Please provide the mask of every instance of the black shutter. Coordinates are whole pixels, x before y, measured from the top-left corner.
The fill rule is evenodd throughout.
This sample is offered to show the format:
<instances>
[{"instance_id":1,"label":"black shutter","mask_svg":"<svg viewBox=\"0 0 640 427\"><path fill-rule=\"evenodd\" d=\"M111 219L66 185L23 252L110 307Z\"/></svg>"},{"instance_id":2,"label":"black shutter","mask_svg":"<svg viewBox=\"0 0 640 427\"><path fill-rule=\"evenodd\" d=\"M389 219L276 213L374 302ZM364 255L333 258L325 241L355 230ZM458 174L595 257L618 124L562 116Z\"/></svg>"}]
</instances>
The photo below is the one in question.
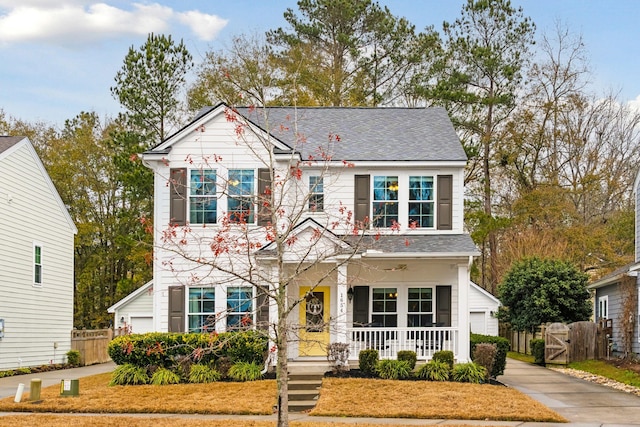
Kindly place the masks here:
<instances>
[{"instance_id":1,"label":"black shutter","mask_svg":"<svg viewBox=\"0 0 640 427\"><path fill-rule=\"evenodd\" d=\"M178 225L186 225L187 207L187 168L176 168L170 170L170 181L169 185L170 191L170 223Z\"/></svg>"},{"instance_id":2,"label":"black shutter","mask_svg":"<svg viewBox=\"0 0 640 427\"><path fill-rule=\"evenodd\" d=\"M453 194L452 179L452 175L439 175L437 178L437 228L440 230L452 230L452 198Z\"/></svg>"},{"instance_id":3,"label":"black shutter","mask_svg":"<svg viewBox=\"0 0 640 427\"><path fill-rule=\"evenodd\" d=\"M354 286L353 309L353 326L361 326L369 323L369 286Z\"/></svg>"},{"instance_id":4,"label":"black shutter","mask_svg":"<svg viewBox=\"0 0 640 427\"><path fill-rule=\"evenodd\" d=\"M368 227L370 220L369 216L370 214L370 175L355 175L354 188L355 186L354 201L354 220L363 222L364 226Z\"/></svg>"},{"instance_id":5,"label":"black shutter","mask_svg":"<svg viewBox=\"0 0 640 427\"><path fill-rule=\"evenodd\" d=\"M267 293L266 287L259 286L257 289L256 305L257 303L256 312L256 327L261 330L269 330L269 299Z\"/></svg>"},{"instance_id":6,"label":"black shutter","mask_svg":"<svg viewBox=\"0 0 640 427\"><path fill-rule=\"evenodd\" d=\"M451 286L436 286L436 326L451 327Z\"/></svg>"},{"instance_id":7,"label":"black shutter","mask_svg":"<svg viewBox=\"0 0 640 427\"><path fill-rule=\"evenodd\" d=\"M169 315L168 324L168 332L184 332L185 318L185 290L184 286L169 286L168 289L169 293L168 300L168 311Z\"/></svg>"},{"instance_id":8,"label":"black shutter","mask_svg":"<svg viewBox=\"0 0 640 427\"><path fill-rule=\"evenodd\" d=\"M268 206L265 206L265 202L269 202L272 198L270 195L268 190L272 190L271 175L270 169L262 168L258 170L258 192L257 203L258 205L257 210L258 214L257 223L259 225L267 225L271 220L272 207Z\"/></svg>"}]
</instances>

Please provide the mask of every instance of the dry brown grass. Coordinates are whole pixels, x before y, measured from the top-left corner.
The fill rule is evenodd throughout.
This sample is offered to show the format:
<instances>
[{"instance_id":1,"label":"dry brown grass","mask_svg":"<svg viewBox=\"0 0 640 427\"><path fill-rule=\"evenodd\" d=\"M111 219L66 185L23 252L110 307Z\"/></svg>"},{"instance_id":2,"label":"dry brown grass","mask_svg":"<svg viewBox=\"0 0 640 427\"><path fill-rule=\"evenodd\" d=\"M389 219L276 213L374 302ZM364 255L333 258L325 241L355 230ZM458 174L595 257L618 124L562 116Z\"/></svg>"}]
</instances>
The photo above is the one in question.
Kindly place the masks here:
<instances>
[{"instance_id":1,"label":"dry brown grass","mask_svg":"<svg viewBox=\"0 0 640 427\"><path fill-rule=\"evenodd\" d=\"M174 417L146 418L114 416L45 415L13 415L11 416L0 416L0 426L23 427L36 427L40 426L53 427L120 427L124 426L131 427L190 427L196 425L200 427L270 427L274 426L274 421L256 421L245 419L208 420L199 420L195 423L193 418L178 418ZM320 422L305 422L293 421L289 423L293 427L351 427L355 425L359 427L379 427L380 424L359 423L355 424L338 422L334 423ZM411 427L400 422L396 425L385 424L390 427ZM447 427L471 427L466 425L459 425L447 424Z\"/></svg>"},{"instance_id":2,"label":"dry brown grass","mask_svg":"<svg viewBox=\"0 0 640 427\"><path fill-rule=\"evenodd\" d=\"M71 412L88 413L190 413L213 414L247 414L264 415L272 413L273 406L276 402L276 384L274 380L267 380L248 383L234 383L184 384L168 386L108 386L112 373L107 373L79 379L80 397L60 397L60 386L43 387L40 403L27 402L28 393L24 393L22 403L14 403L12 397L0 400L0 411L54 412L61 413Z\"/></svg>"},{"instance_id":3,"label":"dry brown grass","mask_svg":"<svg viewBox=\"0 0 640 427\"><path fill-rule=\"evenodd\" d=\"M320 399L310 415L331 416L410 418L484 420L527 421L550 422L567 422L564 418L550 409L516 390L502 386L414 381L414 382L383 380L325 378L322 384Z\"/></svg>"},{"instance_id":4,"label":"dry brown grass","mask_svg":"<svg viewBox=\"0 0 640 427\"><path fill-rule=\"evenodd\" d=\"M324 378L320 399L310 414L320 416L398 418L528 421L565 422L561 416L516 390L501 386L390 380ZM239 383L186 384L166 386L107 386L112 374L108 373L80 379L80 397L61 397L59 386L43 388L40 402L28 402L28 392L23 397L23 403L13 403L13 396L0 400L0 412L106 413L177 414L271 415L276 399L276 385L274 380ZM158 427L178 425L180 418L141 419L135 417L125 423L129 427L152 425ZM114 417L97 417L89 423L87 417L80 417L71 424L61 422L60 426L91 425L112 426ZM9 418L0 417L0 425L59 425L46 423L8 424ZM239 425L262 427L261 423L243 419ZM325 425L314 422L299 425L306 427ZM232 424L201 424L207 426L234 425L235 419Z\"/></svg>"}]
</instances>

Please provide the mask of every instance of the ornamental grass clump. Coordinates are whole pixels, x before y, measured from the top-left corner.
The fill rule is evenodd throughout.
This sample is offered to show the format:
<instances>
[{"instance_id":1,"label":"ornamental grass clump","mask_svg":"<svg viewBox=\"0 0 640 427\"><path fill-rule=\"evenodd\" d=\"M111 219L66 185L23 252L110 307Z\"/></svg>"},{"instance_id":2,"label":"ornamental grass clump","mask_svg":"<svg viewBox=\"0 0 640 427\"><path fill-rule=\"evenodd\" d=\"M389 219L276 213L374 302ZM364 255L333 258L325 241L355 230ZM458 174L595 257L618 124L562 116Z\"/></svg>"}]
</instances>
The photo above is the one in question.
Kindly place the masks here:
<instances>
[{"instance_id":1,"label":"ornamental grass clump","mask_svg":"<svg viewBox=\"0 0 640 427\"><path fill-rule=\"evenodd\" d=\"M254 381L258 380L262 378L261 367L252 361L251 363L245 362L237 362L229 368L228 375L232 380L241 382L250 381Z\"/></svg>"},{"instance_id":2,"label":"ornamental grass clump","mask_svg":"<svg viewBox=\"0 0 640 427\"><path fill-rule=\"evenodd\" d=\"M196 364L191 366L188 377L188 381L191 383L209 383L219 381L221 378L221 374L216 370L206 365Z\"/></svg>"},{"instance_id":3,"label":"ornamental grass clump","mask_svg":"<svg viewBox=\"0 0 640 427\"><path fill-rule=\"evenodd\" d=\"M487 375L486 369L483 367L472 362L467 363L461 363L454 366L451 376L452 380L457 382L470 383L480 384L484 382Z\"/></svg>"},{"instance_id":4,"label":"ornamental grass clump","mask_svg":"<svg viewBox=\"0 0 640 427\"><path fill-rule=\"evenodd\" d=\"M378 363L377 370L378 376L383 379L390 379L395 380L406 379L411 376L412 370L409 362L401 360L396 360L386 359L382 360Z\"/></svg>"},{"instance_id":5,"label":"ornamental grass clump","mask_svg":"<svg viewBox=\"0 0 640 427\"><path fill-rule=\"evenodd\" d=\"M146 369L126 363L117 367L113 372L111 380L109 383L110 386L123 385L143 385L149 383L149 378L147 374Z\"/></svg>"},{"instance_id":6,"label":"ornamental grass clump","mask_svg":"<svg viewBox=\"0 0 640 427\"><path fill-rule=\"evenodd\" d=\"M161 385L180 384L181 380L180 376L176 373L168 369L164 368L158 368L153 374L150 381L150 384L155 385Z\"/></svg>"},{"instance_id":7,"label":"ornamental grass clump","mask_svg":"<svg viewBox=\"0 0 640 427\"><path fill-rule=\"evenodd\" d=\"M418 378L430 381L448 381L450 377L451 371L449 364L447 362L440 360L436 360L434 359L420 367L416 375Z\"/></svg>"}]
</instances>

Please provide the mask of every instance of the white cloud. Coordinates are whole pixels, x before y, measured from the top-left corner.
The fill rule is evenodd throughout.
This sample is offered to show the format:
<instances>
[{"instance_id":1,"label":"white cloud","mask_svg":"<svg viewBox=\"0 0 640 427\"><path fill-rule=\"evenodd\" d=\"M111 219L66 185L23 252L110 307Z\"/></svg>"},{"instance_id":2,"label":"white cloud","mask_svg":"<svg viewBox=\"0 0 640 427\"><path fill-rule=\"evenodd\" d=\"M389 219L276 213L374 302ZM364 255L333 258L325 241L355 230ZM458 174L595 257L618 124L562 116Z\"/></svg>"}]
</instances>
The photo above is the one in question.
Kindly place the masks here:
<instances>
[{"instance_id":1,"label":"white cloud","mask_svg":"<svg viewBox=\"0 0 640 427\"><path fill-rule=\"evenodd\" d=\"M639 95L633 100L631 100L627 102L627 104L632 110L636 112L640 112L640 95Z\"/></svg>"},{"instance_id":2,"label":"white cloud","mask_svg":"<svg viewBox=\"0 0 640 427\"><path fill-rule=\"evenodd\" d=\"M131 10L122 9L103 2L84 0L66 0L53 2L49 0L0 0L0 44L13 44L23 42L41 42L59 45L73 45L89 43L98 40L134 35L145 35L151 32L169 32L173 21L186 25L199 39L211 41L228 22L216 16L202 13L197 11L177 12L171 8L157 3L133 3Z\"/></svg>"},{"instance_id":3,"label":"white cloud","mask_svg":"<svg viewBox=\"0 0 640 427\"><path fill-rule=\"evenodd\" d=\"M189 27L194 34L195 34L201 39L205 41L210 41L214 39L221 30L225 27L228 22L229 21L214 15L205 14L198 11L187 11L189 12L179 13L177 15L178 20L183 24Z\"/></svg>"}]
</instances>

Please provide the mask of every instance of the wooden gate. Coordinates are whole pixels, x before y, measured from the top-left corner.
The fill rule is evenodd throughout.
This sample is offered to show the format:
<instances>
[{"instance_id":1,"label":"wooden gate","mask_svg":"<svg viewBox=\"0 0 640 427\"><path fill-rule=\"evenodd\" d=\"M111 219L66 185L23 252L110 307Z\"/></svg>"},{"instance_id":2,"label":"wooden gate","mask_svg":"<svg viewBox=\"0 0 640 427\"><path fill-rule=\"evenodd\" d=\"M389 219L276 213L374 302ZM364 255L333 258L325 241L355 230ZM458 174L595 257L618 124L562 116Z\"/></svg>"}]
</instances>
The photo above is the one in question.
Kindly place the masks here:
<instances>
[{"instance_id":1,"label":"wooden gate","mask_svg":"<svg viewBox=\"0 0 640 427\"><path fill-rule=\"evenodd\" d=\"M566 325L562 323L553 323L547 327L545 335L545 363L552 364L567 364L569 360L568 347L569 341L570 343L569 334L570 328Z\"/></svg>"}]
</instances>

